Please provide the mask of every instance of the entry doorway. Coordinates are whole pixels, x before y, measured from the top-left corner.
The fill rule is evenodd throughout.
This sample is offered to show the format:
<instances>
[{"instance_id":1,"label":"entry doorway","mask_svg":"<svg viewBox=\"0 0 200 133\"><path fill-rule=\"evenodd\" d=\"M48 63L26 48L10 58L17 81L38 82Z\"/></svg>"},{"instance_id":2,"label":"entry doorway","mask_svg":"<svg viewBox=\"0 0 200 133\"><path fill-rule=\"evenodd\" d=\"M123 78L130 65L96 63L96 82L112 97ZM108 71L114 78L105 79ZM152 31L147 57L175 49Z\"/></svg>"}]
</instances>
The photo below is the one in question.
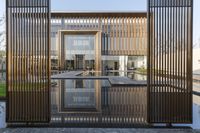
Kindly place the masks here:
<instances>
[{"instance_id":1,"label":"entry doorway","mask_svg":"<svg viewBox=\"0 0 200 133\"><path fill-rule=\"evenodd\" d=\"M85 65L85 55L82 55L78 54L80 55L75 55L75 69L78 70L83 70Z\"/></svg>"},{"instance_id":2,"label":"entry doorway","mask_svg":"<svg viewBox=\"0 0 200 133\"><path fill-rule=\"evenodd\" d=\"M118 70L118 68L119 70L118 65L119 67L118 62L114 62L114 70Z\"/></svg>"}]
</instances>

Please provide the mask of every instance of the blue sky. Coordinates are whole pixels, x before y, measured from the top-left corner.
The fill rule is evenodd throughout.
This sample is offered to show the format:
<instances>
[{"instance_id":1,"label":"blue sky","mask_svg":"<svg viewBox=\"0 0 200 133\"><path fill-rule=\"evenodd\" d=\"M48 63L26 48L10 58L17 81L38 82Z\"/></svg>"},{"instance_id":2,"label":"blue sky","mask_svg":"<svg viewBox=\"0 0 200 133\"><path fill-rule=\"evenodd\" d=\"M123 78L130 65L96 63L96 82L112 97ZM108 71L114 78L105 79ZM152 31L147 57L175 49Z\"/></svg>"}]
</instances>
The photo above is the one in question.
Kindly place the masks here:
<instances>
[{"instance_id":1,"label":"blue sky","mask_svg":"<svg viewBox=\"0 0 200 133\"><path fill-rule=\"evenodd\" d=\"M104 10L109 11L146 11L147 9L147 0L51 0L51 10L54 11L78 11L82 10L83 11L100 11ZM200 14L199 16L200 10L200 0L194 0L194 43L196 43L200 37ZM5 14L5 0L0 0L0 16L1 18L2 14Z\"/></svg>"},{"instance_id":2,"label":"blue sky","mask_svg":"<svg viewBox=\"0 0 200 133\"><path fill-rule=\"evenodd\" d=\"M89 10L123 10L140 11L145 11L146 9L146 1L148 0L51 0L51 9L54 10Z\"/></svg>"},{"instance_id":3,"label":"blue sky","mask_svg":"<svg viewBox=\"0 0 200 133\"><path fill-rule=\"evenodd\" d=\"M104 10L108 11L112 10L117 11L121 10L124 11L147 11L147 0L51 0L51 10L54 11L59 11L74 10L72 11L81 10L86 10L95 11ZM200 10L200 0L194 0L194 21L193 19L194 25L194 43L196 43L200 38L200 14L199 16ZM199 45L198 47L200 47Z\"/></svg>"}]
</instances>

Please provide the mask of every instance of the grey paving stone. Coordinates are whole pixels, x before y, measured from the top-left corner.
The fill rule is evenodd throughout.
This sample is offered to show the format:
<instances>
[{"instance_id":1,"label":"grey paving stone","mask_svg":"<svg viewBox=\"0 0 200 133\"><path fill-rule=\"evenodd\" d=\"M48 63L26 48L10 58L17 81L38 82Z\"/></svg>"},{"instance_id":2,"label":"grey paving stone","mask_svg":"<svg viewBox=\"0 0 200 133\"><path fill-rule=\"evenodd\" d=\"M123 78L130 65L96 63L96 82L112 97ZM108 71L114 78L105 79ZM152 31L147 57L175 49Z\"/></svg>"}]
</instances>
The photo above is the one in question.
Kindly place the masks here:
<instances>
[{"instance_id":1,"label":"grey paving stone","mask_svg":"<svg viewBox=\"0 0 200 133\"><path fill-rule=\"evenodd\" d=\"M66 72L54 75L51 76L51 79L58 79L62 80L67 79L106 79L110 81L111 85L145 85L148 83L145 81L140 81L131 79L127 77L117 76L76 76L83 72L79 71L69 71L71 72Z\"/></svg>"},{"instance_id":2,"label":"grey paving stone","mask_svg":"<svg viewBox=\"0 0 200 133\"><path fill-rule=\"evenodd\" d=\"M184 129L155 129L149 128L151 129L129 128L121 128L123 129L117 128L3 128L5 129L0 129L0 133L200 133L200 130Z\"/></svg>"}]
</instances>

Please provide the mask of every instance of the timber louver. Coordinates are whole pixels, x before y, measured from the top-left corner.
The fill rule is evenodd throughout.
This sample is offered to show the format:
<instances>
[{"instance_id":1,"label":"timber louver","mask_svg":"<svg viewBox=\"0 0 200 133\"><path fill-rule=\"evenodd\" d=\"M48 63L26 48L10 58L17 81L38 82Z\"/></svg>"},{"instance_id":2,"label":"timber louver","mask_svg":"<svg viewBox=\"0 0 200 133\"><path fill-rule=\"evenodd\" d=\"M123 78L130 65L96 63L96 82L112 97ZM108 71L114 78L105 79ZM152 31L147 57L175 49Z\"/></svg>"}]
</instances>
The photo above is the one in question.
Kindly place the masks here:
<instances>
[{"instance_id":1,"label":"timber louver","mask_svg":"<svg viewBox=\"0 0 200 133\"><path fill-rule=\"evenodd\" d=\"M148 121L152 123L192 123L192 30L193 0L148 0L148 62Z\"/></svg>"},{"instance_id":2,"label":"timber louver","mask_svg":"<svg viewBox=\"0 0 200 133\"><path fill-rule=\"evenodd\" d=\"M7 105L6 122L48 122L50 119L50 105L49 101L50 75L50 59L49 52L50 48L49 41L49 17L50 19L49 10L49 0L6 0L7 26L7 74Z\"/></svg>"},{"instance_id":3,"label":"timber louver","mask_svg":"<svg viewBox=\"0 0 200 133\"><path fill-rule=\"evenodd\" d=\"M146 40L147 32L147 22L146 13L91 13L83 13L85 12L79 13L70 12L68 13L51 13L52 21L52 33L57 35L56 31L63 29L68 30L98 30L102 32L101 48L102 50L101 54L104 55L111 55L115 56L120 55L130 55L139 56L146 55L147 47L147 38Z\"/></svg>"}]
</instances>

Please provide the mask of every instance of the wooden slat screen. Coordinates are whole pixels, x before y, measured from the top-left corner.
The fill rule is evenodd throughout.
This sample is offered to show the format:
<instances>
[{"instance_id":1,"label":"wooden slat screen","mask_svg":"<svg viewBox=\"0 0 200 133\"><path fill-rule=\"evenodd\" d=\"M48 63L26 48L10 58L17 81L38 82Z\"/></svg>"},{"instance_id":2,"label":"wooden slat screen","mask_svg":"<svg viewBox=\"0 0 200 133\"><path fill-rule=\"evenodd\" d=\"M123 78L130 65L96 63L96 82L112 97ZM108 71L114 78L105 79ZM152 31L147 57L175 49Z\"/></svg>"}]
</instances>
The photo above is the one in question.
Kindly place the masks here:
<instances>
[{"instance_id":1,"label":"wooden slat screen","mask_svg":"<svg viewBox=\"0 0 200 133\"><path fill-rule=\"evenodd\" d=\"M147 39L146 41L147 31L146 27L147 23L147 20L145 16L137 17L132 17L134 16L128 17L116 17L112 16L98 17L79 17L77 13L77 16L69 17L71 16L65 17L56 17L55 14L52 18L52 28L54 32L56 32L60 29L65 30L101 30L102 32L102 55L146 55L147 47Z\"/></svg>"},{"instance_id":2,"label":"wooden slat screen","mask_svg":"<svg viewBox=\"0 0 200 133\"><path fill-rule=\"evenodd\" d=\"M7 74L7 107L6 120L8 123L19 122L49 122L50 118L50 103L49 99L50 77L50 61L49 28L50 24L49 17L50 19L49 9L49 0L6 0L7 26Z\"/></svg>"},{"instance_id":3,"label":"wooden slat screen","mask_svg":"<svg viewBox=\"0 0 200 133\"><path fill-rule=\"evenodd\" d=\"M148 121L151 123L192 123L192 43L192 26L193 4L193 0L148 0L148 41L148 83L148 113L149 111Z\"/></svg>"}]
</instances>

